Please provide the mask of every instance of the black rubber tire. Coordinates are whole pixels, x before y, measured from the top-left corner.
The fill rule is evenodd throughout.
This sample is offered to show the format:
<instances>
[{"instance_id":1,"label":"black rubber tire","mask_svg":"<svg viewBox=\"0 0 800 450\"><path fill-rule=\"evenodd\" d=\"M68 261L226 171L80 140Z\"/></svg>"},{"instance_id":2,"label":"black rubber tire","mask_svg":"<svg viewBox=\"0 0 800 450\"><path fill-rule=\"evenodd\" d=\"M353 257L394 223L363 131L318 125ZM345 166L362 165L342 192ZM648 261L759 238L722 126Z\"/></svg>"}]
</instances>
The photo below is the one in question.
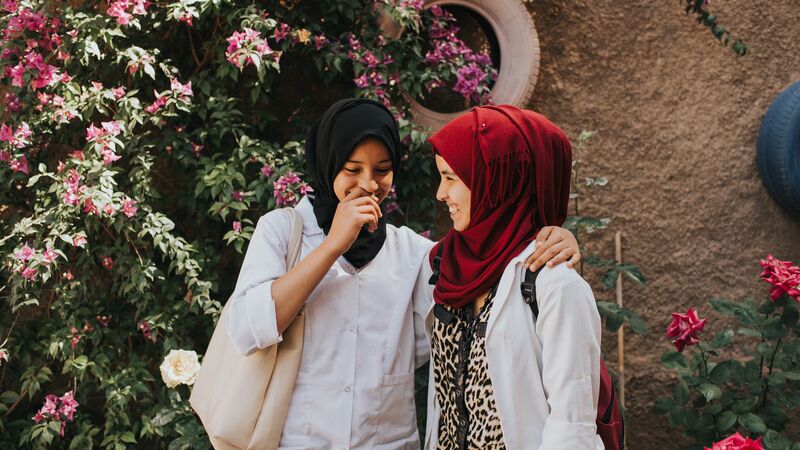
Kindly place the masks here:
<instances>
[{"instance_id":1,"label":"black rubber tire","mask_svg":"<svg viewBox=\"0 0 800 450\"><path fill-rule=\"evenodd\" d=\"M793 214L800 216L800 81L793 84L780 93L770 106L760 126L757 144L757 162L764 185L773 198L783 207Z\"/></svg>"}]
</instances>

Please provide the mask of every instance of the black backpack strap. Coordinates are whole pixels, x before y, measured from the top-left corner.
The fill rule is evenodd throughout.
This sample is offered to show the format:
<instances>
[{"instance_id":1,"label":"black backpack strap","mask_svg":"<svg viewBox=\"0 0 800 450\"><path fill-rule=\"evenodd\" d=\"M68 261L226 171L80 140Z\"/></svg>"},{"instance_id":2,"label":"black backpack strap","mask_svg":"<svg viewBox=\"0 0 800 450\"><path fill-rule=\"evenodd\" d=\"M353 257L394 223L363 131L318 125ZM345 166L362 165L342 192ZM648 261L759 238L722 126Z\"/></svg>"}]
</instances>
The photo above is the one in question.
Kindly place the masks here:
<instances>
[{"instance_id":1,"label":"black backpack strap","mask_svg":"<svg viewBox=\"0 0 800 450\"><path fill-rule=\"evenodd\" d=\"M530 307L532 312L534 321L538 318L539 309L536 297L536 288L535 284L538 276L544 266L533 272L532 271L525 269L524 281L521 284L521 288L523 299Z\"/></svg>"},{"instance_id":2,"label":"black backpack strap","mask_svg":"<svg viewBox=\"0 0 800 450\"><path fill-rule=\"evenodd\" d=\"M440 269L441 259L443 251L443 246L440 242L438 245L437 254L434 258L432 264L433 273L428 282L431 285L436 285L438 281L440 273Z\"/></svg>"}]
</instances>

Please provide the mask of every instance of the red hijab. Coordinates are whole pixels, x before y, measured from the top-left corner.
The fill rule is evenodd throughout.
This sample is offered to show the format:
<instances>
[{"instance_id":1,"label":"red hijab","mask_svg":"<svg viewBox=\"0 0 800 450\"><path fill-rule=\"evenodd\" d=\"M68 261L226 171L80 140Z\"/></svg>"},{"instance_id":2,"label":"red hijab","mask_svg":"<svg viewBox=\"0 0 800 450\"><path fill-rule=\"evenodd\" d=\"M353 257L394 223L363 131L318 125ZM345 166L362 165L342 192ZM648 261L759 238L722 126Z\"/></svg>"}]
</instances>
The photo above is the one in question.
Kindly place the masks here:
<instances>
[{"instance_id":1,"label":"red hijab","mask_svg":"<svg viewBox=\"0 0 800 450\"><path fill-rule=\"evenodd\" d=\"M570 187L572 150L565 133L542 115L508 105L476 107L452 121L428 139L435 152L445 160L471 191L470 220L468 228L461 232L452 229L432 250L429 257L432 262L441 245L442 253L439 278L434 291L435 302L459 308L469 304L497 283L509 262L523 251L542 227L563 224L567 214Z\"/></svg>"}]
</instances>

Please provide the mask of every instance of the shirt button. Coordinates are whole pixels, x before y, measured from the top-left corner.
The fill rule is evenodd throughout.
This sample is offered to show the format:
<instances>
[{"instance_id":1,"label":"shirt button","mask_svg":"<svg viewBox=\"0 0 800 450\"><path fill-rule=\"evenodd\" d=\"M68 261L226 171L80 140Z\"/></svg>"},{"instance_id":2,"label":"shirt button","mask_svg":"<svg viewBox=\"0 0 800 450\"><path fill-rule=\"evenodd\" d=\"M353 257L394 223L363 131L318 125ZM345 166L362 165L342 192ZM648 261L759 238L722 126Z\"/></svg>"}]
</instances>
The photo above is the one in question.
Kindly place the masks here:
<instances>
[{"instance_id":1,"label":"shirt button","mask_svg":"<svg viewBox=\"0 0 800 450\"><path fill-rule=\"evenodd\" d=\"M350 328L349 326L349 330L351 333L355 333L356 329L356 327L355 326L351 326Z\"/></svg>"},{"instance_id":2,"label":"shirt button","mask_svg":"<svg viewBox=\"0 0 800 450\"><path fill-rule=\"evenodd\" d=\"M351 391L351 387L349 386L345 387L345 392L349 392Z\"/></svg>"}]
</instances>

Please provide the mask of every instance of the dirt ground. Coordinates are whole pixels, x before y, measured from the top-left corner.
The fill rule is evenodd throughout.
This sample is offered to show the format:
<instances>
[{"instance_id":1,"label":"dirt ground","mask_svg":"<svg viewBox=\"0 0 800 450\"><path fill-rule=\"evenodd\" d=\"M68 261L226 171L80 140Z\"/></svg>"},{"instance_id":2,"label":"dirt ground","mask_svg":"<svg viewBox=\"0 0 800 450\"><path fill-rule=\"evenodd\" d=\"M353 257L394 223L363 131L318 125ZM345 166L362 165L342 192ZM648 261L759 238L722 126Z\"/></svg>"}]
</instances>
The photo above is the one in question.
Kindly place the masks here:
<instances>
[{"instance_id":1,"label":"dirt ground","mask_svg":"<svg viewBox=\"0 0 800 450\"><path fill-rule=\"evenodd\" d=\"M582 129L597 132L583 156L585 176L606 176L610 185L590 192L581 205L585 214L614 217L611 229L591 238L592 248L605 256L613 256L613 231L623 231L625 259L639 264L650 282L646 288L625 285L625 303L645 316L652 330L646 339L626 334L628 449L680 448L676 432L668 427L666 419L650 412L655 398L666 394L673 374L659 365L660 354L670 346L663 334L671 313L693 307L710 320L703 335L711 338L722 325L707 301L714 297L741 298L749 296L764 297L768 286L759 280L758 259L769 253L800 263L800 219L782 210L763 188L755 161L755 144L760 120L777 93L800 77L800 4L795 0L756 2L744 0L714 0L710 6L722 24L745 38L751 53L740 58L718 44L709 31L684 14L679 1L539 0L528 3L539 35L542 59L538 82L530 107L543 112L575 138ZM614 336L608 335L603 344L611 362L615 361ZM612 299L610 292L598 296Z\"/></svg>"}]
</instances>

